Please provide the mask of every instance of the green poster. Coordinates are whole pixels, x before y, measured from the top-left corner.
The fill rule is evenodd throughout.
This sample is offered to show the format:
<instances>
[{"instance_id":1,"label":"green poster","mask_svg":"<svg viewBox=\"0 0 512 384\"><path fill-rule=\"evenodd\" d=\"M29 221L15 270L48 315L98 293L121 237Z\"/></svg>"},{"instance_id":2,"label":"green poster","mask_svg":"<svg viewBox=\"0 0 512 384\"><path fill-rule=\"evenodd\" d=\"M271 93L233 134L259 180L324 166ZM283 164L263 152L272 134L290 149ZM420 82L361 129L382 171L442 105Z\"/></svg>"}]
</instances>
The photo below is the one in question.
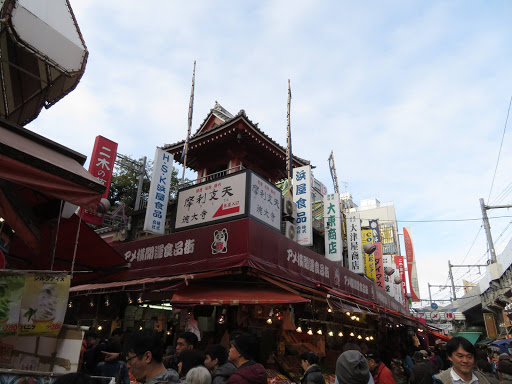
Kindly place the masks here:
<instances>
[{"instance_id":1,"label":"green poster","mask_svg":"<svg viewBox=\"0 0 512 384\"><path fill-rule=\"evenodd\" d=\"M25 275L16 275L0 274L0 337L16 334L18 330L20 313L21 302L25 284Z\"/></svg>"}]
</instances>

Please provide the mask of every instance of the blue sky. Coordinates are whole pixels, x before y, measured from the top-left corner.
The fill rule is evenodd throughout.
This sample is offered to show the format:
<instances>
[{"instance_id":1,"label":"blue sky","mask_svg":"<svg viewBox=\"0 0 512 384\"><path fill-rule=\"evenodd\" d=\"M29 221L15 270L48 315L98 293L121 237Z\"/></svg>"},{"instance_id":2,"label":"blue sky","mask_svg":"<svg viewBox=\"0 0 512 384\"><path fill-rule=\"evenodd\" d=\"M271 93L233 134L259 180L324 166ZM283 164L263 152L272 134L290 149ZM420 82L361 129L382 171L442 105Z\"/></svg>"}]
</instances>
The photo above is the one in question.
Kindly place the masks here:
<instances>
[{"instance_id":1,"label":"blue sky","mask_svg":"<svg viewBox=\"0 0 512 384\"><path fill-rule=\"evenodd\" d=\"M193 62L197 60L193 131L198 127L216 100L234 115L243 108L253 122L282 145L286 144L287 79L292 81L292 134L294 154L312 161L315 176L333 190L326 158L333 149L339 180L345 181L356 202L367 197L395 203L398 220L427 220L480 218L479 197L488 198L512 90L512 52L508 49L511 30L510 18L512 2L457 1L445 2L396 1L379 2L317 1L156 1L143 4L135 1L74 1L70 1L90 53L85 74L77 89L49 110L44 110L28 128L89 156L97 134L118 142L120 154L153 158L155 147L185 139ZM422 298L428 298L427 284L445 284L447 277L447 259L457 264L481 261L486 248L483 230L468 253L481 225L480 220L454 223L398 223L399 227L410 226L416 251ZM512 182L509 165L512 159L511 138L507 130L490 202ZM492 234L496 239L512 219L491 219ZM496 246L499 252L512 235L508 229ZM490 216L508 215L508 210L491 211ZM473 272L463 276L475 280L478 276ZM459 277L468 270L457 270L454 276ZM499 204L512 203L510 195ZM447 290L434 297L448 297Z\"/></svg>"}]
</instances>

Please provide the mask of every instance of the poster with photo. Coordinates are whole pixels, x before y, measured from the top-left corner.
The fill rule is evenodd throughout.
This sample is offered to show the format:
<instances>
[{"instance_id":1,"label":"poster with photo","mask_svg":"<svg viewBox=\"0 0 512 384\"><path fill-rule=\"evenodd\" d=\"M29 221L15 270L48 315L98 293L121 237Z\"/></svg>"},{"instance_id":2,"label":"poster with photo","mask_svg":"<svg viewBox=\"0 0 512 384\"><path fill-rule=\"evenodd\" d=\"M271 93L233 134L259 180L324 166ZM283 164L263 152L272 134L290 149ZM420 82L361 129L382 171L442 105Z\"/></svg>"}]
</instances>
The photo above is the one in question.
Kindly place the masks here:
<instances>
[{"instance_id":1,"label":"poster with photo","mask_svg":"<svg viewBox=\"0 0 512 384\"><path fill-rule=\"evenodd\" d=\"M62 325L67 308L70 284L70 279L68 275L64 274L52 275L37 274L26 276L25 286L21 303L19 335L58 335Z\"/></svg>"},{"instance_id":2,"label":"poster with photo","mask_svg":"<svg viewBox=\"0 0 512 384\"><path fill-rule=\"evenodd\" d=\"M25 281L25 275L2 275L0 277L0 337L11 335L15 335L18 331L20 312L21 301L24 289Z\"/></svg>"}]
</instances>

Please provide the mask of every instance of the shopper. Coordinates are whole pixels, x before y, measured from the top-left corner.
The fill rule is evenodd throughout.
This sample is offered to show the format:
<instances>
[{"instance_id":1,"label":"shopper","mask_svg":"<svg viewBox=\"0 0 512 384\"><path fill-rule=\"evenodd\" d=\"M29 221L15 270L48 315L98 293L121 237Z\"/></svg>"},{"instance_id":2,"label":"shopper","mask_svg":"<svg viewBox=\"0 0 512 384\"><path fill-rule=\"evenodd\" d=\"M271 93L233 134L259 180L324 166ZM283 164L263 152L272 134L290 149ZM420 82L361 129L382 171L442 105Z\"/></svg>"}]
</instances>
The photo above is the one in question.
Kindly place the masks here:
<instances>
[{"instance_id":1,"label":"shopper","mask_svg":"<svg viewBox=\"0 0 512 384\"><path fill-rule=\"evenodd\" d=\"M130 382L127 366L125 362L118 359L112 360L109 359L102 362L98 363L94 371L94 376L113 377L115 378L115 382L119 384L129 384ZM121 350L121 344L114 342L110 342L107 346L105 352L109 353L113 353L120 354ZM100 381L104 384L108 384L110 381L110 379L103 379Z\"/></svg>"},{"instance_id":2,"label":"shopper","mask_svg":"<svg viewBox=\"0 0 512 384\"><path fill-rule=\"evenodd\" d=\"M230 344L231 346L229 351L228 360L235 365L237 369L226 382L226 384L267 384L267 375L264 367L260 364L254 361L257 355L258 347L258 341L254 336L242 334L235 337Z\"/></svg>"},{"instance_id":3,"label":"shopper","mask_svg":"<svg viewBox=\"0 0 512 384\"><path fill-rule=\"evenodd\" d=\"M81 372L77 372L75 373L70 373L57 377L53 383L54 384L94 384L94 380L87 374Z\"/></svg>"},{"instance_id":4,"label":"shopper","mask_svg":"<svg viewBox=\"0 0 512 384\"><path fill-rule=\"evenodd\" d=\"M178 364L178 372L181 379L184 380L187 374L191 369L199 366L203 366L205 358L201 352L197 350L184 350L180 355L180 361Z\"/></svg>"},{"instance_id":5,"label":"shopper","mask_svg":"<svg viewBox=\"0 0 512 384\"><path fill-rule=\"evenodd\" d=\"M313 352L309 351L301 354L300 357L301 361L301 365L304 371L304 375L301 380L301 384L324 384L325 380L322 374L320 367L318 366L319 360L318 355Z\"/></svg>"},{"instance_id":6,"label":"shopper","mask_svg":"<svg viewBox=\"0 0 512 384\"><path fill-rule=\"evenodd\" d=\"M413 352L413 357L414 365L411 372L409 379L410 384L433 384L433 374L431 366L423 357L422 353L419 351Z\"/></svg>"},{"instance_id":7,"label":"shopper","mask_svg":"<svg viewBox=\"0 0 512 384\"><path fill-rule=\"evenodd\" d=\"M162 339L157 332L149 330L142 330L144 331L134 332L125 342L125 348L127 351L126 361L128 369L138 382L149 384L161 384L180 383L179 376L175 370L171 369L166 369L162 362L163 354L163 346Z\"/></svg>"},{"instance_id":8,"label":"shopper","mask_svg":"<svg viewBox=\"0 0 512 384\"><path fill-rule=\"evenodd\" d=\"M392 373L388 367L386 367L384 363L382 363L380 355L378 351L374 350L369 350L366 355L366 359L375 384L396 384L394 379Z\"/></svg>"},{"instance_id":9,"label":"shopper","mask_svg":"<svg viewBox=\"0 0 512 384\"><path fill-rule=\"evenodd\" d=\"M165 363L165 367L173 369L178 371L178 365L180 361L180 357L183 352L187 350L194 350L198 343L198 338L194 333L190 332L184 332L179 335L177 341L174 355L169 358L166 358Z\"/></svg>"},{"instance_id":10,"label":"shopper","mask_svg":"<svg viewBox=\"0 0 512 384\"><path fill-rule=\"evenodd\" d=\"M82 367L85 372L91 374L93 373L97 363L97 359L96 358L98 345L100 341L100 337L96 332L92 331L88 331L85 336L86 344L86 350L83 354L83 365Z\"/></svg>"},{"instance_id":11,"label":"shopper","mask_svg":"<svg viewBox=\"0 0 512 384\"><path fill-rule=\"evenodd\" d=\"M503 353L499 355L497 367L496 369L499 377L500 381L505 380L512 380L512 362L510 361L510 357L507 353Z\"/></svg>"},{"instance_id":12,"label":"shopper","mask_svg":"<svg viewBox=\"0 0 512 384\"><path fill-rule=\"evenodd\" d=\"M452 367L434 376L434 384L458 384L464 382L476 384L490 384L482 373L473 370L475 362L474 357L476 353L476 350L473 344L463 337L453 337L447 342L446 347L448 358L452 363Z\"/></svg>"},{"instance_id":13,"label":"shopper","mask_svg":"<svg viewBox=\"0 0 512 384\"><path fill-rule=\"evenodd\" d=\"M477 361L477 367L479 372L480 372L486 377L490 384L500 384L500 380L492 373L492 367L491 363L486 360L482 359Z\"/></svg>"},{"instance_id":14,"label":"shopper","mask_svg":"<svg viewBox=\"0 0 512 384\"><path fill-rule=\"evenodd\" d=\"M212 382L212 378L208 369L202 366L198 366L196 367L191 369L187 374L185 379L186 383L187 384L211 384Z\"/></svg>"},{"instance_id":15,"label":"shopper","mask_svg":"<svg viewBox=\"0 0 512 384\"><path fill-rule=\"evenodd\" d=\"M363 354L356 350L347 350L340 355L337 360L335 373L336 375L336 379L339 384L366 384L369 382L370 374L369 367Z\"/></svg>"},{"instance_id":16,"label":"shopper","mask_svg":"<svg viewBox=\"0 0 512 384\"><path fill-rule=\"evenodd\" d=\"M212 384L224 384L234 372L235 372L236 368L231 362L227 361L228 357L228 351L222 345L218 344L214 344L206 348L205 352L205 356L204 365L211 373Z\"/></svg>"}]
</instances>

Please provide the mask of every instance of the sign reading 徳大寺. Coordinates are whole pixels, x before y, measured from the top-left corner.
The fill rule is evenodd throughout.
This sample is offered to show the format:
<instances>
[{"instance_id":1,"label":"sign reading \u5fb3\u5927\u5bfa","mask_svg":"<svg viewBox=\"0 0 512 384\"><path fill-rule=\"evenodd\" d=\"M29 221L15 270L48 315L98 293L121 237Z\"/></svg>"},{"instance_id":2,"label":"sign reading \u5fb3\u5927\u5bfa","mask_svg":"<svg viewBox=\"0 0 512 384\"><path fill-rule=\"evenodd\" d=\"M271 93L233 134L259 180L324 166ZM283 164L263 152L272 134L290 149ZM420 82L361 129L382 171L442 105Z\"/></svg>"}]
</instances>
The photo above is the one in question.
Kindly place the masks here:
<instances>
[{"instance_id":1,"label":"sign reading \u5fb3\u5927\u5bfa","mask_svg":"<svg viewBox=\"0 0 512 384\"><path fill-rule=\"evenodd\" d=\"M186 189L180 190L178 195L177 210L175 228L180 229L218 222L230 218L240 217L246 214L246 195L247 173L246 171L224 178L207 183L199 184Z\"/></svg>"},{"instance_id":2,"label":"sign reading \u5fb3\u5927\u5bfa","mask_svg":"<svg viewBox=\"0 0 512 384\"><path fill-rule=\"evenodd\" d=\"M313 219L312 215L311 172L311 166L303 166L305 167L293 168L293 200L297 205L297 220L296 224L297 238L297 243L305 246L309 246L313 245L312 220Z\"/></svg>"},{"instance_id":3,"label":"sign reading \u5fb3\u5927\u5bfa","mask_svg":"<svg viewBox=\"0 0 512 384\"><path fill-rule=\"evenodd\" d=\"M89 167L89 172L101 182L106 188L102 198L108 198L109 190L114 168L114 164L117 154L118 144L101 136L97 136L94 145ZM90 212L85 210L82 215L82 220L94 225L101 225L104 219L104 215L99 213Z\"/></svg>"},{"instance_id":4,"label":"sign reading \u5fb3\u5927\u5bfa","mask_svg":"<svg viewBox=\"0 0 512 384\"><path fill-rule=\"evenodd\" d=\"M325 255L327 259L343 264L343 258L342 253L343 249L343 245L341 227L341 220L340 201L338 192L333 194L328 194L324 196L324 216L325 238Z\"/></svg>"},{"instance_id":5,"label":"sign reading \u5fb3\u5927\u5bfa","mask_svg":"<svg viewBox=\"0 0 512 384\"><path fill-rule=\"evenodd\" d=\"M264 180L264 179L252 172L251 172L249 189L250 193L249 202L249 214L253 217L263 222L269 226L279 231L281 230L281 192L278 188Z\"/></svg>"},{"instance_id":6,"label":"sign reading \u5fb3\u5927\u5bfa","mask_svg":"<svg viewBox=\"0 0 512 384\"><path fill-rule=\"evenodd\" d=\"M364 268L362 255L361 232L361 228L360 217L358 213L347 213L346 217L347 231L348 259L348 267L352 272L360 274L364 274Z\"/></svg>"},{"instance_id":7,"label":"sign reading \u5fb3\u5927\u5bfa","mask_svg":"<svg viewBox=\"0 0 512 384\"><path fill-rule=\"evenodd\" d=\"M157 147L156 151L148 200L144 224L144 231L147 231L159 234L164 234L167 209L172 171L172 166L173 156L161 149Z\"/></svg>"}]
</instances>

